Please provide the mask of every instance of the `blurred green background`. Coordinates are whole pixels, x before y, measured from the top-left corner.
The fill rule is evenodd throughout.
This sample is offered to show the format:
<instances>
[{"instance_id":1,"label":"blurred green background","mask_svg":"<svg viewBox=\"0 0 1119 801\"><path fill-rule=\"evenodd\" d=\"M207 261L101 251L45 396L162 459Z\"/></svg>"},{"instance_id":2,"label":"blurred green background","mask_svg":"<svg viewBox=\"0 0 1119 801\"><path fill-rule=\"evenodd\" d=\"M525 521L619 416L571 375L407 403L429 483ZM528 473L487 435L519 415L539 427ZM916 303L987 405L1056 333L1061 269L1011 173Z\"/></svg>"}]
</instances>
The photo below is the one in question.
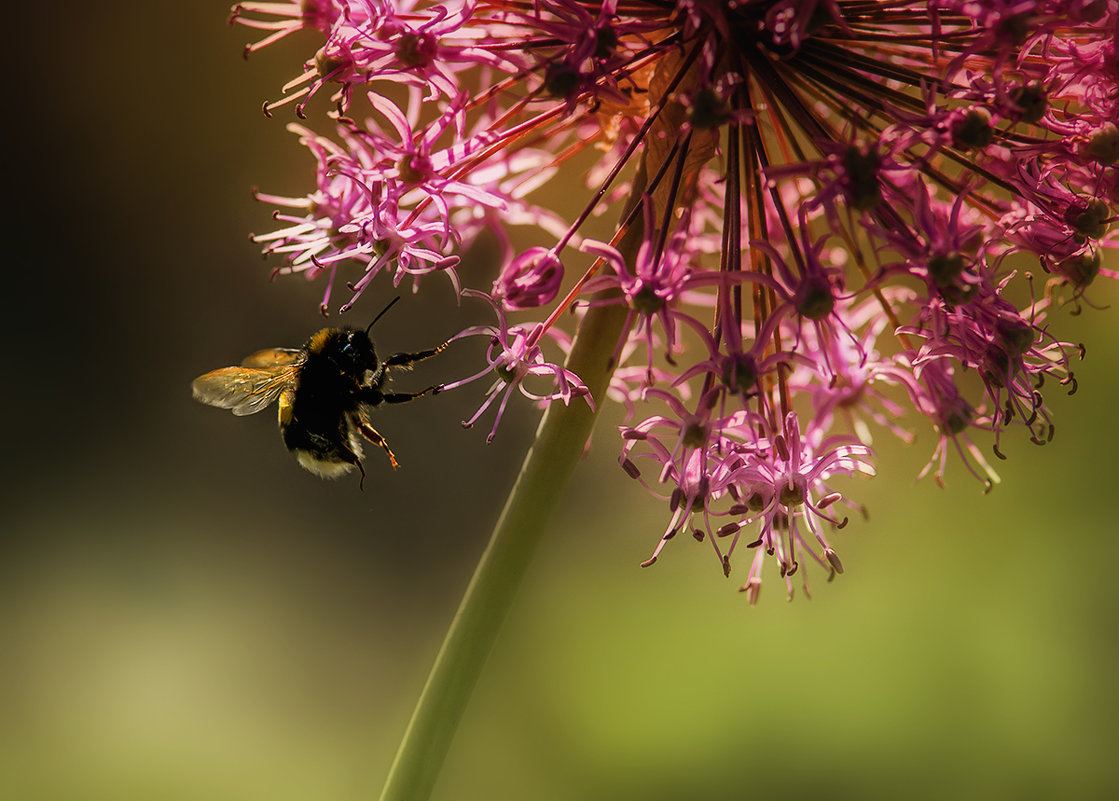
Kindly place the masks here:
<instances>
[{"instance_id":1,"label":"blurred green background","mask_svg":"<svg viewBox=\"0 0 1119 801\"><path fill-rule=\"evenodd\" d=\"M7 191L10 225L4 254L6 360L0 568L0 798L26 800L354 801L376 797L422 682L526 447L535 419L527 408L511 416L493 444L457 425L479 402L480 386L388 411L377 420L404 465L394 474L376 459L364 494L353 481L321 482L297 468L278 440L271 413L241 420L190 401L189 379L264 346L297 344L318 325L319 286L294 278L273 283L247 232L270 230L267 208L250 200L249 187L296 195L306 191L311 160L282 129L290 114L267 120L259 111L314 45L295 41L241 61L240 49L253 32L227 28L222 2L141 5L110 2L10 8ZM758 607L750 608L702 544L677 539L653 570L638 569L663 529L666 513L618 470L608 440L580 470L489 663L436 790L436 799L640 799L1112 798L1119 794L1116 619L1119 526L1114 522L1119 356L1115 312L1088 309L1056 330L1089 346L1077 397L1049 394L1058 422L1056 440L1040 449L1016 435L1005 440L1004 484L986 497L956 463L946 490L912 480L934 446L927 434L909 449L881 442L881 476L854 489L872 514L834 537L848 572L789 605L771 572ZM378 341L399 350L430 346L469 322L437 281L378 323ZM1098 306L1117 303L1117 287L1102 284L1090 294ZM443 362L415 380L459 366Z\"/></svg>"}]
</instances>

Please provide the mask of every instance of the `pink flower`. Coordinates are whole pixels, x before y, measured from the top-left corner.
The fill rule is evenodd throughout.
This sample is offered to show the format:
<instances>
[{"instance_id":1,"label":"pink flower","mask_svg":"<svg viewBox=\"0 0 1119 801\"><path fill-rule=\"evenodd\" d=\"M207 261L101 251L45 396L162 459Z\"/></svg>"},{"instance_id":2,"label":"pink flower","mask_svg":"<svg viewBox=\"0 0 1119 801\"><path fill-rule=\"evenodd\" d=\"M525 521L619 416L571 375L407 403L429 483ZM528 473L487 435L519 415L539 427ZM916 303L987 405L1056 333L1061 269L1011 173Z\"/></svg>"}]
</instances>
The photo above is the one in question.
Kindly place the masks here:
<instances>
[{"instance_id":1,"label":"pink flower","mask_svg":"<svg viewBox=\"0 0 1119 801\"><path fill-rule=\"evenodd\" d=\"M487 365L483 370L466 378L443 384L443 390L455 389L491 374L496 375L480 408L463 426L470 429L495 401L500 398L495 420L486 441L492 441L511 395L515 389L531 400L544 403L559 399L566 405L576 398L584 398L593 409L593 400L582 381L574 374L560 366L547 361L539 343L540 326L509 326L501 306L490 299L498 320L497 325L473 326L453 337L451 341L471 336L482 336L491 339L486 354ZM529 388L526 380L545 378L553 386L551 391L542 393ZM463 290L463 296L489 299L487 295L473 290ZM560 336L561 344L568 345Z\"/></svg>"},{"instance_id":2,"label":"pink flower","mask_svg":"<svg viewBox=\"0 0 1119 801\"><path fill-rule=\"evenodd\" d=\"M917 442L931 433L934 453L923 472L943 483L950 454L989 489L998 479L983 453L1003 457L1014 437L1043 445L1057 429L1043 392L1077 388L1071 365L1084 351L1060 335L1059 309L1091 307L1097 279L1117 277L1102 260L1119 242L1119 6L1097 0L898 0L894 1L536 0L324 0L306 3L243 3L233 19L266 34L251 51L306 27L324 38L269 111L291 103L299 116L322 90L331 91L330 137L293 127L316 161L313 186L304 197L257 195L277 207L278 230L255 237L286 272L325 277L324 309L344 263L358 268L340 308L349 309L387 272L393 285L443 275L461 296L489 298L497 322L467 328L458 339L485 338L485 355L448 389L489 377L471 425L496 406L491 439L515 393L539 403L591 399L583 382L560 362L572 339L567 323L612 305L626 310L625 335L598 346L614 354L608 396L626 405L618 463L671 510L652 557L680 530L708 543L728 575L743 531L755 548L743 587L755 601L766 562L774 562L789 591L805 555L834 576L841 565L825 531L843 525L830 479L870 471L868 443L879 431ZM466 269L459 255L482 235L498 245L489 269ZM612 229L590 233L593 217L621 218ZM585 193L554 179L585 173Z\"/></svg>"}]
</instances>

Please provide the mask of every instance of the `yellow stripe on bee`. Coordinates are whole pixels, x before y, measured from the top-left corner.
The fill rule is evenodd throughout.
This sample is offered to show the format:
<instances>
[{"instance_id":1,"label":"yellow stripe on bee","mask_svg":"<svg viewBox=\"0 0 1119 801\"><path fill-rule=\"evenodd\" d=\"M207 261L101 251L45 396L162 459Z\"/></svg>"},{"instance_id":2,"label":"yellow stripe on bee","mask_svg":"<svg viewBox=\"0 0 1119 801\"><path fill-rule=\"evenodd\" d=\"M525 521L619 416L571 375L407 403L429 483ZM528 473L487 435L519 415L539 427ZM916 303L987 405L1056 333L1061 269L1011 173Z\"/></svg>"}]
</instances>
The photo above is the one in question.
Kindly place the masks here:
<instances>
[{"instance_id":1,"label":"yellow stripe on bee","mask_svg":"<svg viewBox=\"0 0 1119 801\"><path fill-rule=\"evenodd\" d=\"M308 351L316 354L321 353L327 343L327 341L335 331L335 329L325 328L315 333L310 339L307 346Z\"/></svg>"},{"instance_id":2,"label":"yellow stripe on bee","mask_svg":"<svg viewBox=\"0 0 1119 801\"><path fill-rule=\"evenodd\" d=\"M281 393L278 403L278 420L280 425L283 426L290 424L293 416L293 408L292 401L294 394L290 389Z\"/></svg>"}]
</instances>

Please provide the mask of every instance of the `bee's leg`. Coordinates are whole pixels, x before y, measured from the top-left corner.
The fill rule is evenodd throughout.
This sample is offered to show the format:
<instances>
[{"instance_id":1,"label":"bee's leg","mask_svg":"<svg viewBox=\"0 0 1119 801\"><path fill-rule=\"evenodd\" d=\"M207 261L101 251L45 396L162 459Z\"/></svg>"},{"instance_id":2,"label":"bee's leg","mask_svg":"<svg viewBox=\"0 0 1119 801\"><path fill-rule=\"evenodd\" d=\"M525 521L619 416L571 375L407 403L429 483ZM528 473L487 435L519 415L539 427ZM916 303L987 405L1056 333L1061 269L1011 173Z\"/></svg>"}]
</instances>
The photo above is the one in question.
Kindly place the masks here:
<instances>
[{"instance_id":1,"label":"bee's leg","mask_svg":"<svg viewBox=\"0 0 1119 801\"><path fill-rule=\"evenodd\" d=\"M429 394L436 394L443 390L443 385L433 385L421 391L413 393L386 393L375 387L363 387L359 396L363 402L374 406L384 403L395 404L409 402Z\"/></svg>"},{"instance_id":2,"label":"bee's leg","mask_svg":"<svg viewBox=\"0 0 1119 801\"><path fill-rule=\"evenodd\" d=\"M386 441L381 434L365 421L357 421L358 428L362 435L371 443L383 449L390 460L393 469L397 469L399 466L395 456L389 447ZM364 470L362 470L362 475L364 480Z\"/></svg>"},{"instance_id":3,"label":"bee's leg","mask_svg":"<svg viewBox=\"0 0 1119 801\"><path fill-rule=\"evenodd\" d=\"M359 489L363 490L366 474L361 460L355 451L346 446L343 453L337 454L341 461L354 466L359 470L360 474Z\"/></svg>"},{"instance_id":4,"label":"bee's leg","mask_svg":"<svg viewBox=\"0 0 1119 801\"><path fill-rule=\"evenodd\" d=\"M437 394L443 390L443 384L430 386L421 391L413 393L381 393L383 402L395 404L408 402L429 394Z\"/></svg>"},{"instance_id":5,"label":"bee's leg","mask_svg":"<svg viewBox=\"0 0 1119 801\"><path fill-rule=\"evenodd\" d=\"M384 361L382 367L387 368L398 366L408 366L415 362L424 360L432 357L443 351L447 347L449 343L444 343L438 347L413 353L398 353L389 357Z\"/></svg>"}]
</instances>

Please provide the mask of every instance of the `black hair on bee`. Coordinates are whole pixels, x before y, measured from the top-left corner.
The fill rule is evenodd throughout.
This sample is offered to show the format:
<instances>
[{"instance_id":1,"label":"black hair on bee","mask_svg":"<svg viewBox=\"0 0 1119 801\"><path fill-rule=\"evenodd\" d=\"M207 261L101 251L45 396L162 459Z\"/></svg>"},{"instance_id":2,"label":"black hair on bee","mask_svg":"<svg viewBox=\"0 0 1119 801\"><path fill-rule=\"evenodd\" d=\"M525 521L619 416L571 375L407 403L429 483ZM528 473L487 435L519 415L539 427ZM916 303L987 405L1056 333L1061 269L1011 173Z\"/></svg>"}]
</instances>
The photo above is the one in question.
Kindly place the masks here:
<instances>
[{"instance_id":1,"label":"black hair on bee","mask_svg":"<svg viewBox=\"0 0 1119 801\"><path fill-rule=\"evenodd\" d=\"M217 369L196 378L192 383L193 397L203 403L231 410L236 416L254 414L278 401L278 421L282 439L302 467L323 478L337 478L357 468L364 486L365 472L362 462L362 440L382 448L395 470L399 463L383 436L371 425L370 411L378 405L404 403L441 391L441 385L432 385L418 392L391 392L386 389L391 375L442 352L447 343L424 351L396 354L379 361L370 334L373 325L397 302L398 296L381 311L365 330L349 328L323 328L315 333L298 349L275 348L256 351L238 365Z\"/></svg>"}]
</instances>

